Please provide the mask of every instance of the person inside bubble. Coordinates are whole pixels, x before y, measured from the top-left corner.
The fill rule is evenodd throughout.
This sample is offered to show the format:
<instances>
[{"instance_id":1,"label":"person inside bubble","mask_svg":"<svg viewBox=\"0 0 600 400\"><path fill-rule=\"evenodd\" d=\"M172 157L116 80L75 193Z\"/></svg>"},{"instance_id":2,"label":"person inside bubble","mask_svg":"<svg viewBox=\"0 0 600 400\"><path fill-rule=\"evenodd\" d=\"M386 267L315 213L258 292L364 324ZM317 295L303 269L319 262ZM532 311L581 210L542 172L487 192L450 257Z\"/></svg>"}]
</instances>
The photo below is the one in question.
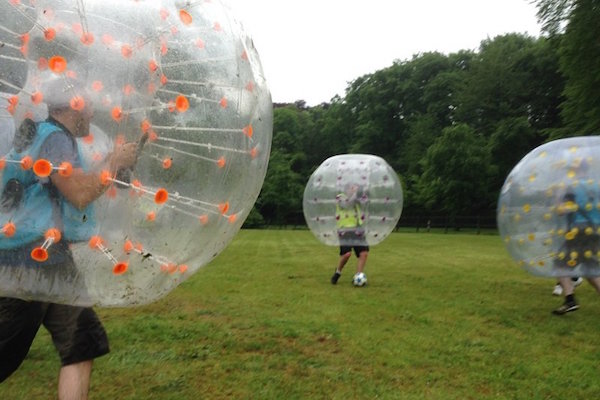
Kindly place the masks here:
<instances>
[{"instance_id":1,"label":"person inside bubble","mask_svg":"<svg viewBox=\"0 0 600 400\"><path fill-rule=\"evenodd\" d=\"M359 185L349 183L344 186L344 190L339 193L336 197L336 225L340 248L338 265L331 279L331 284L337 284L343 269L352 255L352 249L358 259L357 266L357 273L363 272L365 267L369 251L369 247L366 240L364 226L365 213L362 207L367 203L367 194L363 193Z\"/></svg>"},{"instance_id":2,"label":"person inside bubble","mask_svg":"<svg viewBox=\"0 0 600 400\"><path fill-rule=\"evenodd\" d=\"M593 184L588 180L580 179L570 186L557 208L557 213L563 217L566 224L565 231L565 239L554 260L554 267L559 274L558 280L562 288L565 299L563 304L552 312L556 315L561 315L571 312L576 311L579 307L574 295L575 283L571 276L570 271L579 266L584 271L583 275L600 295L600 275L600 265L599 261L600 249L600 210L595 206L600 199L597 184ZM585 172L585 162L577 164L575 169L580 173ZM559 275L562 271L565 275Z\"/></svg>"},{"instance_id":3,"label":"person inside bubble","mask_svg":"<svg viewBox=\"0 0 600 400\"><path fill-rule=\"evenodd\" d=\"M63 270L56 277L72 277L74 281L64 282L67 286L79 279L69 244L79 240L86 240L93 225L91 213L86 219L92 203L109 187L100 180L98 172L84 170L75 138L89 135L90 123L94 114L93 105L83 83L61 75L44 86L44 97L48 110L48 118L39 124L26 119L16 132L12 150L6 158L13 156L17 161L25 154L37 160L48 160L53 167L68 161L73 170L67 177L54 168L48 177L41 178L29 169L8 185L3 176L2 214L21 215L14 218L22 222L16 226L16 233L13 237L0 236L0 266L25 269ZM13 298L1 297L0 305L0 382L4 381L22 364L41 324L49 331L61 360L58 383L58 399L86 399L88 393L93 360L109 352L108 337L98 317L92 308ZM119 144L106 158L103 167L114 176L118 170L132 167L136 160L136 143ZM48 226L58 231L51 246L47 248L46 260L35 258L32 249L40 249L40 244L48 240L43 234ZM27 210L28 204L40 205L34 210Z\"/></svg>"}]
</instances>

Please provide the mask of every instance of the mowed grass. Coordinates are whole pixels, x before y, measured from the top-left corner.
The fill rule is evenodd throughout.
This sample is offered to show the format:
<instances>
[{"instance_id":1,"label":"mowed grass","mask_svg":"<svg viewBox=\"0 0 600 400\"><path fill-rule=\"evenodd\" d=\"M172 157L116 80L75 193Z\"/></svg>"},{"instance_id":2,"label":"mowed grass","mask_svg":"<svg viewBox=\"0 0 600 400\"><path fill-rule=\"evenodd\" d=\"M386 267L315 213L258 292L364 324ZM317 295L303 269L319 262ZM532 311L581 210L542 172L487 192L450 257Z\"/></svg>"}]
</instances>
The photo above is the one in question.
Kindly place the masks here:
<instances>
[{"instance_id":1,"label":"mowed grass","mask_svg":"<svg viewBox=\"0 0 600 400\"><path fill-rule=\"evenodd\" d=\"M337 249L320 244L308 231L242 230L220 256L163 299L145 307L98 310L111 339L111 353L95 361L90 399L519 399L589 399L600 398L600 298L587 283L577 289L581 310L558 318L549 312L563 300L550 295L555 281L532 276L515 266L497 235L421 233L395 233L371 250L366 271L370 283L364 288L353 288L350 282L357 261L353 256L336 287L328 282L338 260ZM58 360L48 334L42 329L22 367L0 387L0 399L55 399Z\"/></svg>"}]
</instances>

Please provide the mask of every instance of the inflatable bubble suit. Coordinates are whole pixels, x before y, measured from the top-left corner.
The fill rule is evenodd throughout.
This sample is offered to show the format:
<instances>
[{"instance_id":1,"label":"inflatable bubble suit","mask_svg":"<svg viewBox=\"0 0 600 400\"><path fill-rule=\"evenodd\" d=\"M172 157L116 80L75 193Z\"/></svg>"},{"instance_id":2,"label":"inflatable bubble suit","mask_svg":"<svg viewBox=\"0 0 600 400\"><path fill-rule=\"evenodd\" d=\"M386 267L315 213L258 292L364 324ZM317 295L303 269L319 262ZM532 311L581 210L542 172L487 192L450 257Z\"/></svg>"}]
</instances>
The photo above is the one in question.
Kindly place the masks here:
<instances>
[{"instance_id":1,"label":"inflatable bubble suit","mask_svg":"<svg viewBox=\"0 0 600 400\"><path fill-rule=\"evenodd\" d=\"M502 188L498 203L497 218L500 233L511 255L522 268L535 275L551 277L562 276L600 276L598 261L600 254L600 138L595 136L585 137L576 137L549 142L533 150L522 159L509 174Z\"/></svg>"},{"instance_id":2,"label":"inflatable bubble suit","mask_svg":"<svg viewBox=\"0 0 600 400\"><path fill-rule=\"evenodd\" d=\"M219 254L239 230L257 198L266 173L272 133L272 105L257 51L229 8L218 0L183 1L179 0L1 0L0 11L0 100L3 124L9 114L17 132L10 132L11 124L2 125L1 142L4 153L31 135L30 123L43 121L59 106L91 115L89 132L76 139L81 168L103 184L102 195L78 215L77 236L67 232L66 200L59 198L52 204L22 211L23 205L2 209L0 227L0 295L78 305L121 306L145 304L162 297ZM67 162L55 163L28 156L29 146L16 159L7 153L0 162L6 177L16 164L33 177L38 186L51 180L53 173L68 178L75 167ZM137 161L133 168L112 172L105 170L108 156L123 143L137 143ZM34 231L40 240L13 250L21 233ZM56 226L39 228L41 216L51 211Z\"/></svg>"},{"instance_id":3,"label":"inflatable bubble suit","mask_svg":"<svg viewBox=\"0 0 600 400\"><path fill-rule=\"evenodd\" d=\"M384 240L393 230L400 217L403 204L403 192L397 173L381 158L373 155L355 154L331 156L321 164L310 177L304 192L303 201L303 212L309 228L318 240L327 245L336 246L375 245Z\"/></svg>"}]
</instances>

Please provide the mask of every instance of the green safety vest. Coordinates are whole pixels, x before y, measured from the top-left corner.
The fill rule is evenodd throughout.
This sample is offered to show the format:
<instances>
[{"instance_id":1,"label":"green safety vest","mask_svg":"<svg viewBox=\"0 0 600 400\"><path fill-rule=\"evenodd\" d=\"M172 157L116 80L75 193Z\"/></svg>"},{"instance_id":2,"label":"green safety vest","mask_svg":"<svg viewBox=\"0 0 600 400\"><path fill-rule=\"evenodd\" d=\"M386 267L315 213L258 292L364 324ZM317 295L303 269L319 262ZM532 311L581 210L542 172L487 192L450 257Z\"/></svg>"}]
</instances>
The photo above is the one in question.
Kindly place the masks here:
<instances>
[{"instance_id":1,"label":"green safety vest","mask_svg":"<svg viewBox=\"0 0 600 400\"><path fill-rule=\"evenodd\" d=\"M359 205L356 201L352 208L345 209L339 206L339 201L336 205L336 224L338 229L343 228L353 228L361 226L363 222L361 218L362 213ZM346 198L346 194L340 194L339 197L342 198Z\"/></svg>"}]
</instances>

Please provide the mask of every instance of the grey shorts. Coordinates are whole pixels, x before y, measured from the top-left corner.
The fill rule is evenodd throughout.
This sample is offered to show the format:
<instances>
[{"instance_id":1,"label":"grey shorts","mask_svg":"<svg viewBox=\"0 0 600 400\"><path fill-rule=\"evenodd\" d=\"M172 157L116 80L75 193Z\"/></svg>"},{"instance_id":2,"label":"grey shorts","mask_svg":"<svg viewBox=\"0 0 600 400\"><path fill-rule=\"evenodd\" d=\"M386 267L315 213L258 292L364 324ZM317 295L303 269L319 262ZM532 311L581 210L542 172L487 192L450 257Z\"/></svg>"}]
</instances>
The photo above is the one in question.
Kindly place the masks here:
<instances>
[{"instance_id":1,"label":"grey shorts","mask_svg":"<svg viewBox=\"0 0 600 400\"><path fill-rule=\"evenodd\" d=\"M11 298L0 298L0 361L0 382L12 374L20 365L26 356L40 326L44 325L51 335L54 344L59 354L63 366L94 359L109 352L108 337L95 312L90 308L23 300Z\"/></svg>"}]
</instances>

